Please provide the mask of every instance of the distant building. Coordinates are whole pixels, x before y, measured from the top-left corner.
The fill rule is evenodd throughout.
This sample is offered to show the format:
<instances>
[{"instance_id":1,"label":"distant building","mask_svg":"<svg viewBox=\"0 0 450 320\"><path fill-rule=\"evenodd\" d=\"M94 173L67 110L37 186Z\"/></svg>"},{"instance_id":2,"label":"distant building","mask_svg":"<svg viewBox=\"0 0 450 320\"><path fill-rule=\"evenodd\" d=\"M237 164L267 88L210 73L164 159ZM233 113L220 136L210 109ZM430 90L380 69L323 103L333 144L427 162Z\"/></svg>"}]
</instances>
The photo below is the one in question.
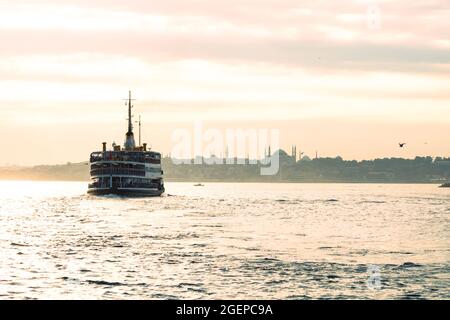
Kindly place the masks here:
<instances>
[{"instance_id":1,"label":"distant building","mask_svg":"<svg viewBox=\"0 0 450 320\"><path fill-rule=\"evenodd\" d=\"M305 161L306 162L312 161L310 157L306 155L303 155L301 159L299 161L301 162Z\"/></svg>"},{"instance_id":2,"label":"distant building","mask_svg":"<svg viewBox=\"0 0 450 320\"><path fill-rule=\"evenodd\" d=\"M284 150L280 149L273 154L273 156L277 156L279 157L280 165L292 165L296 164L296 156L294 155L289 156Z\"/></svg>"}]
</instances>

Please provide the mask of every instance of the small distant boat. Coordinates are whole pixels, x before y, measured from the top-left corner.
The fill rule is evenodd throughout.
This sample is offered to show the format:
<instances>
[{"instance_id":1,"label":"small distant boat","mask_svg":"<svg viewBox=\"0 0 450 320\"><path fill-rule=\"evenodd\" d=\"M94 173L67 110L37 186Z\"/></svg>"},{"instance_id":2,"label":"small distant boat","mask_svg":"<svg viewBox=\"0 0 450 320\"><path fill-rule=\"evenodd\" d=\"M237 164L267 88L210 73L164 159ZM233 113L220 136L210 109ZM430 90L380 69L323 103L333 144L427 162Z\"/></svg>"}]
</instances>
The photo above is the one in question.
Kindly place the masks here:
<instances>
[{"instance_id":1,"label":"small distant boat","mask_svg":"<svg viewBox=\"0 0 450 320\"><path fill-rule=\"evenodd\" d=\"M194 184L194 186L199 187L203 187L204 185L200 183L196 183L198 184Z\"/></svg>"},{"instance_id":2,"label":"small distant boat","mask_svg":"<svg viewBox=\"0 0 450 320\"><path fill-rule=\"evenodd\" d=\"M450 181L449 183L445 183L440 186L440 188L450 188Z\"/></svg>"}]
</instances>

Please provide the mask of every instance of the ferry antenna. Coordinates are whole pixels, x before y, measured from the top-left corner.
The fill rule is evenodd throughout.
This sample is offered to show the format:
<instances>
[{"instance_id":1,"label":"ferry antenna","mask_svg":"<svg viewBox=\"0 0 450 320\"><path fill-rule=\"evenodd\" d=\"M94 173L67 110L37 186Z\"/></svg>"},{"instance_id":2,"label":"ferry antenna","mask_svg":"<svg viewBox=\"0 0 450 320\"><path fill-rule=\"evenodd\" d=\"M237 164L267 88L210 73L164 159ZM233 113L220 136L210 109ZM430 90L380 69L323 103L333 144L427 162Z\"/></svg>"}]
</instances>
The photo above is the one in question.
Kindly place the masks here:
<instances>
[{"instance_id":1,"label":"ferry antenna","mask_svg":"<svg viewBox=\"0 0 450 320\"><path fill-rule=\"evenodd\" d=\"M141 115L139 115L139 121L136 121L137 124L138 122L139 128L139 146L141 146Z\"/></svg>"}]
</instances>

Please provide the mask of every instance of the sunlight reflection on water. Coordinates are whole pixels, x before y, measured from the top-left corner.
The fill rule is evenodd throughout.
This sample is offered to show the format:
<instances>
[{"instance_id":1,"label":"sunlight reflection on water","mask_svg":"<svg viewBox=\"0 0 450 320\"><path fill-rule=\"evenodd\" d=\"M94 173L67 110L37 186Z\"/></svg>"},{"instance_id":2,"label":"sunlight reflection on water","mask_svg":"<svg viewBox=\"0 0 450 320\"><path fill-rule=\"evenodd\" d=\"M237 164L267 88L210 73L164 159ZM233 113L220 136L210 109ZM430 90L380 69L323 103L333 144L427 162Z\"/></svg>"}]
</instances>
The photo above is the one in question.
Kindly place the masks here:
<instances>
[{"instance_id":1,"label":"sunlight reflection on water","mask_svg":"<svg viewBox=\"0 0 450 320\"><path fill-rule=\"evenodd\" d=\"M145 299L200 298L449 298L449 231L450 193L433 185L298 184L207 184L201 188L189 183L167 183L168 195L158 198L129 199L117 197L94 197L86 195L86 183L72 182L30 182L2 181L0 185L0 244L2 259L0 267L0 295L5 298L141 298ZM379 272L379 288L371 289L367 285L373 265Z\"/></svg>"}]
</instances>

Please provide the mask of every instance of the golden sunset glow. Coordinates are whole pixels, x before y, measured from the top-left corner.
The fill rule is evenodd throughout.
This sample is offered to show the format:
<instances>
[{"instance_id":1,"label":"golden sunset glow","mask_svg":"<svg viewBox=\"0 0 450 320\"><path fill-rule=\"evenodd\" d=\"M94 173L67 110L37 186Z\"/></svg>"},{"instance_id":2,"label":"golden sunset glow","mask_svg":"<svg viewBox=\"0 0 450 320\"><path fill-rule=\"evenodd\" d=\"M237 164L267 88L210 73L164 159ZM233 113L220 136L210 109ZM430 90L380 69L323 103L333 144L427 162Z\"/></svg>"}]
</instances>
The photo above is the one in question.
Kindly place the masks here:
<instances>
[{"instance_id":1,"label":"golden sunset glow","mask_svg":"<svg viewBox=\"0 0 450 320\"><path fill-rule=\"evenodd\" d=\"M0 1L0 133L3 138L3 150L12 150L3 154L0 165L11 164L27 165L85 160L91 151L99 148L99 142L113 137L121 142L126 128L126 110L122 100L130 89L137 99L134 112L142 115L144 123L143 137L166 155L171 149L170 132L177 128L192 126L192 121L203 120L206 126L226 127L281 128L281 146L288 150L293 143L310 155L317 150L324 156L341 156L347 159L425 155L448 156L450 149L450 13L447 1L371 1L355 0L321 2L290 0L207 1L203 0L136 1L98 0L53 1L49 0L23 1ZM371 26L370 10L375 3L379 12L376 23ZM397 150L398 141L408 141L408 150ZM62 152L61 144L69 149Z\"/></svg>"}]
</instances>

